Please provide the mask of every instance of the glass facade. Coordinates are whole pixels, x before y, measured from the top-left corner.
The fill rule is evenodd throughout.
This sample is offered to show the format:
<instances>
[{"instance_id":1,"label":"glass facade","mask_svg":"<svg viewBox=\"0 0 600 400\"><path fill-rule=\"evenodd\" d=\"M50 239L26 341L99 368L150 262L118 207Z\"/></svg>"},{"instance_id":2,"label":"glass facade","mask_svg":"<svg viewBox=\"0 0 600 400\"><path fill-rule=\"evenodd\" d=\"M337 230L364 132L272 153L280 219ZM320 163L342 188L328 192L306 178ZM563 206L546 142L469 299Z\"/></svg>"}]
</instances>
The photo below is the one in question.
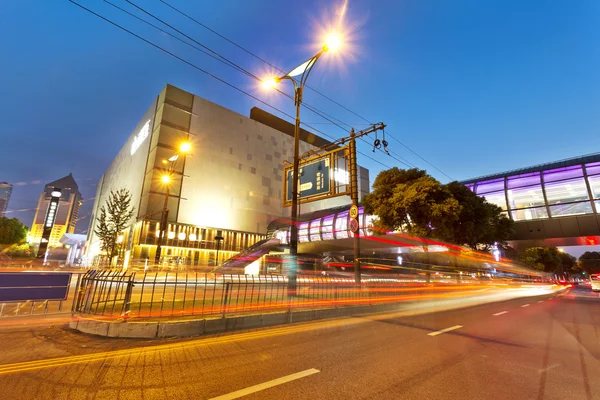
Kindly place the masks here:
<instances>
[{"instance_id":1,"label":"glass facade","mask_svg":"<svg viewBox=\"0 0 600 400\"><path fill-rule=\"evenodd\" d=\"M349 211L347 210L320 218L300 223L298 233L298 241L302 243L307 242L313 242L323 240L343 239L352 237L349 224ZM358 218L361 236L372 236L371 231L373 216L364 214L364 207L359 207L359 214ZM274 236L285 242L289 239L289 228L283 228L276 232Z\"/></svg>"},{"instance_id":2,"label":"glass facade","mask_svg":"<svg viewBox=\"0 0 600 400\"><path fill-rule=\"evenodd\" d=\"M506 177L497 177L464 183L468 188L491 203L498 205L512 220L519 221L597 213L600 205L600 162L577 163L574 159L572 165L563 162L561 167L544 169L540 167L539 172L532 168L526 173L512 175L507 173ZM600 158L597 154L596 159Z\"/></svg>"}]
</instances>

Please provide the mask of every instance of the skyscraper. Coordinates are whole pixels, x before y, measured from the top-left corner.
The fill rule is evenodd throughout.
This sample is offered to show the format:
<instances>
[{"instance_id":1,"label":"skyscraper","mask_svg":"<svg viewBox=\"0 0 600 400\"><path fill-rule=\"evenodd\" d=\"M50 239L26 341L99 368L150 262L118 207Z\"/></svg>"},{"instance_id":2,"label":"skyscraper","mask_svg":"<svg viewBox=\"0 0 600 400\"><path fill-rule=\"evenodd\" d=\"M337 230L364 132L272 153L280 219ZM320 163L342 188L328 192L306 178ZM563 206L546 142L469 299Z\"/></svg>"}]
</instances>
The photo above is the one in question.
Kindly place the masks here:
<instances>
[{"instance_id":1,"label":"skyscraper","mask_svg":"<svg viewBox=\"0 0 600 400\"><path fill-rule=\"evenodd\" d=\"M71 173L64 177L45 185L44 190L40 196L31 229L31 237L32 243L40 244L40 250L37 256L43 256L47 248L62 246L59 241L62 236L66 233L74 233L80 206L82 202L78 186Z\"/></svg>"},{"instance_id":2,"label":"skyscraper","mask_svg":"<svg viewBox=\"0 0 600 400\"><path fill-rule=\"evenodd\" d=\"M13 187L12 185L6 182L0 182L0 217L6 216L5 215L5 213L9 203Z\"/></svg>"}]
</instances>

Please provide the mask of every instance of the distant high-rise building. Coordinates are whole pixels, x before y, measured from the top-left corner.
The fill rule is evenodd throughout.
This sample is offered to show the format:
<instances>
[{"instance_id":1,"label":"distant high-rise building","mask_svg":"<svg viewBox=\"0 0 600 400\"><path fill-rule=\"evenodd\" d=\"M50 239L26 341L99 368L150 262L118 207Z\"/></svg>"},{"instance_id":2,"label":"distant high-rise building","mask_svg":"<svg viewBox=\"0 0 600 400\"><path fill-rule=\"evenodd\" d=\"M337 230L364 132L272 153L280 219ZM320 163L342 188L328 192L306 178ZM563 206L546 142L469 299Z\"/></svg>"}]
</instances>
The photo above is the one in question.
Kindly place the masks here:
<instances>
[{"instance_id":1,"label":"distant high-rise building","mask_svg":"<svg viewBox=\"0 0 600 400\"><path fill-rule=\"evenodd\" d=\"M45 185L44 190L40 196L31 229L31 239L32 243L40 243L40 251L37 256L43 256L47 248L62 246L59 241L65 233L74 233L79 211L82 201L78 186L71 173L64 177Z\"/></svg>"},{"instance_id":2,"label":"distant high-rise building","mask_svg":"<svg viewBox=\"0 0 600 400\"><path fill-rule=\"evenodd\" d=\"M6 216L5 215L5 213L9 203L13 187L12 185L6 182L0 182L0 217Z\"/></svg>"}]
</instances>

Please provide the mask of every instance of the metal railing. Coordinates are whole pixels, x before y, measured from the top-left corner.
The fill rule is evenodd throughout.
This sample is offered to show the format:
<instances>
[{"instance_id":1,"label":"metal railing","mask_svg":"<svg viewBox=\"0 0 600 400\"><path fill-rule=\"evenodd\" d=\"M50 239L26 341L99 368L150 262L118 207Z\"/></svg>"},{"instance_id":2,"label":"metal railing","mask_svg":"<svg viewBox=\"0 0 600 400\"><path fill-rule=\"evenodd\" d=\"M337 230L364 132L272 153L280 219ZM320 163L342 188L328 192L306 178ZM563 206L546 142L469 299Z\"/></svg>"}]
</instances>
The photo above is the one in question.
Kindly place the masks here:
<instances>
[{"instance_id":1,"label":"metal railing","mask_svg":"<svg viewBox=\"0 0 600 400\"><path fill-rule=\"evenodd\" d=\"M11 317L31 317L56 314L67 314L72 313L75 300L79 291L81 280L84 275L83 273L72 272L70 282L67 291L67 297L62 300L26 300L20 301L0 302L0 318ZM1 271L0 273L0 279L2 278Z\"/></svg>"},{"instance_id":2,"label":"metal railing","mask_svg":"<svg viewBox=\"0 0 600 400\"><path fill-rule=\"evenodd\" d=\"M363 305L447 296L457 293L482 288L472 283L439 283L427 285L422 283L409 283L393 276L383 276L379 278L366 278L360 286L356 286L352 278L317 277L299 277L296 293L292 295L288 290L286 277L275 275L260 276L240 275L218 275L206 273L145 273L106 271L91 271L82 276L80 289L73 306L74 312L114 318L151 318L193 316L204 317L276 312L295 310Z\"/></svg>"}]
</instances>

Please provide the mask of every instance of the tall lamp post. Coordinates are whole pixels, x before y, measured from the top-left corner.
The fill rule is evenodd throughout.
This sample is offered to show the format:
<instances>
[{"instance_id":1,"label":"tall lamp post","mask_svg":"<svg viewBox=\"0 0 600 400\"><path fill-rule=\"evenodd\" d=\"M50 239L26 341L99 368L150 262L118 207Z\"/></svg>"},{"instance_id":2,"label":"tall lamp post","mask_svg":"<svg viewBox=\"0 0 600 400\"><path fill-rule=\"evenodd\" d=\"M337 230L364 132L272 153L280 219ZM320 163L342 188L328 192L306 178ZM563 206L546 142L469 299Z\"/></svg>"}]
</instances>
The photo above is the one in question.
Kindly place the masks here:
<instances>
[{"instance_id":1,"label":"tall lamp post","mask_svg":"<svg viewBox=\"0 0 600 400\"><path fill-rule=\"evenodd\" d=\"M340 38L336 35L331 35L328 39L320 52L282 77L263 80L263 86L269 88L273 88L281 81L286 79L291 81L294 86L294 103L296 108L296 112L294 132L294 145L293 158L292 181L291 217L290 248L291 262L288 269L288 292L295 295L297 284L297 267L298 223L298 202L299 198L298 185L299 165L300 161L299 154L300 112L304 87L312 69L318 60L325 52L337 50L341 44Z\"/></svg>"},{"instance_id":2,"label":"tall lamp post","mask_svg":"<svg viewBox=\"0 0 600 400\"><path fill-rule=\"evenodd\" d=\"M163 207L161 214L161 219L159 225L159 237L155 257L155 263L157 266L160 262L162 248L165 232L168 226L168 200L176 164L180 155L184 155L189 153L191 146L188 142L183 142L179 148L179 152L171 157L167 160L163 160L163 163L167 165L163 174L160 179L165 187L165 195Z\"/></svg>"}]
</instances>

